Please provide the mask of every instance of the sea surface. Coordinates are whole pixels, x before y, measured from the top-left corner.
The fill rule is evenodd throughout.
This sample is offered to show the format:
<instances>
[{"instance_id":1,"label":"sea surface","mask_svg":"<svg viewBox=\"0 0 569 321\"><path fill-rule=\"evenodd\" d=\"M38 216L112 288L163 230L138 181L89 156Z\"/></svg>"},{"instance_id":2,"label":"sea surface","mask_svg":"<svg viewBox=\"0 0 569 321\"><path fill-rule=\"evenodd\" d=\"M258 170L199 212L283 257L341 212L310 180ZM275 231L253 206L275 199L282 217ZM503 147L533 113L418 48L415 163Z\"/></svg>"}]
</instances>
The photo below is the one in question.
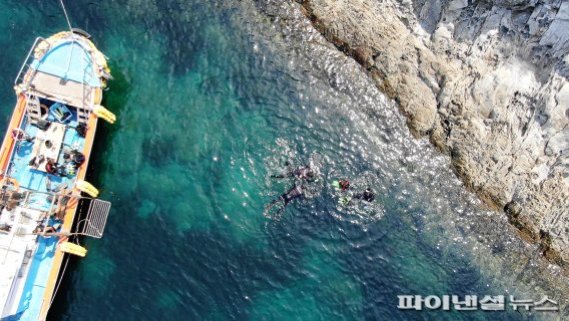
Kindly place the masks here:
<instances>
[{"instance_id":1,"label":"sea surface","mask_svg":"<svg viewBox=\"0 0 569 321\"><path fill-rule=\"evenodd\" d=\"M53 307L49 320L540 320L560 320L569 314L566 308L560 313L515 311L508 304L505 311L399 310L397 295L515 295L517 299L561 298L549 280L559 277L559 270L543 261L537 247L520 240L503 215L486 208L456 180L448 160L425 141L412 138L396 105L379 92L358 65L324 41L303 16L294 1L247 0L69 1L65 3L73 26L88 30L98 47L109 57L113 77L103 103L119 117L115 125L101 123L89 177L113 206L103 240L85 240L88 257L71 261ZM1 0L0 5L0 85L0 129L6 129L15 101L11 83L36 36L46 36L67 28L58 0ZM318 171L318 181L307 184L307 196L290 204L281 214L263 208L296 183L293 179L274 179L269 176L284 171L287 162L295 166L309 164ZM370 186L378 195L373 203L354 202L342 207L330 183L337 178L349 178L356 192Z\"/></svg>"}]
</instances>

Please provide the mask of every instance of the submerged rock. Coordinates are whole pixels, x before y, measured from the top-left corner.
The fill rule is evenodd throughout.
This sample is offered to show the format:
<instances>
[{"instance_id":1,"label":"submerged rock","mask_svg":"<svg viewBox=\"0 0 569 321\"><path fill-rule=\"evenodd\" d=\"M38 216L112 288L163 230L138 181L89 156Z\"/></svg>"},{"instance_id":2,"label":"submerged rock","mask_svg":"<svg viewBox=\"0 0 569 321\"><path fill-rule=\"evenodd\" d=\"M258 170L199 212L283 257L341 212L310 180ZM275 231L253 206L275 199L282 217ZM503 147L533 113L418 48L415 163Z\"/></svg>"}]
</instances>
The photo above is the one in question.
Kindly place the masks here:
<instances>
[{"instance_id":1,"label":"submerged rock","mask_svg":"<svg viewBox=\"0 0 569 321\"><path fill-rule=\"evenodd\" d=\"M569 270L569 2L558 0L492 0L484 1L450 0L387 0L381 1L351 0L306 0L300 1L316 28L339 48L356 59L370 74L380 89L398 102L401 110L408 118L409 127L416 136L428 136L435 146L451 156L454 167L468 188L478 193L485 202L506 212L511 222L526 239L541 243L545 257Z\"/></svg>"}]
</instances>

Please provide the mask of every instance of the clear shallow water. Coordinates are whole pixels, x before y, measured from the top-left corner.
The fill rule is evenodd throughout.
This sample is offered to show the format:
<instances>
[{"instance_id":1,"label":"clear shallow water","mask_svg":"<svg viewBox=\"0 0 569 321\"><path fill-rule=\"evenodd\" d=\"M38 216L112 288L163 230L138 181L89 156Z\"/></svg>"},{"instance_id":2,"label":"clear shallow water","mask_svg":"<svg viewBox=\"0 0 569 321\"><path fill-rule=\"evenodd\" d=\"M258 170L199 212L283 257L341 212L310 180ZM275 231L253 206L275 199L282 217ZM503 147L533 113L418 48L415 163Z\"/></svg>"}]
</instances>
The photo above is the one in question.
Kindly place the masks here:
<instances>
[{"instance_id":1,"label":"clear shallow water","mask_svg":"<svg viewBox=\"0 0 569 321\"><path fill-rule=\"evenodd\" d=\"M397 310L397 294L490 294L494 295L514 293L528 298L560 295L542 275L556 275L557 271L542 261L536 248L520 241L501 215L483 210L476 199L464 191L449 169L448 160L431 149L427 142L413 140L395 106L374 88L355 63L322 41L292 6L274 2L180 1L149 2L132 0L100 3L76 1L67 5L73 24L88 30L101 50L110 57L114 78L105 103L120 119L113 127L101 125L96 156L91 165L91 180L102 189L101 197L113 201L113 211L103 240L87 241L88 257L73 263L51 315L54 320L512 320L555 319L553 315L505 312L416 312ZM46 36L66 27L57 3L38 1L25 8L15 1L1 1L0 22L5 33L0 42L5 49L0 65L5 86L1 87L3 125L7 125L14 99L10 84L35 35ZM281 170L287 160L295 164L312 162L320 171L320 181L310 186L310 198L291 204L280 217L262 215L264 206L288 188L293 182L270 180L269 175ZM360 205L347 209L339 208L329 181L346 175L357 186L371 185L379 194L373 207Z\"/></svg>"}]
</instances>

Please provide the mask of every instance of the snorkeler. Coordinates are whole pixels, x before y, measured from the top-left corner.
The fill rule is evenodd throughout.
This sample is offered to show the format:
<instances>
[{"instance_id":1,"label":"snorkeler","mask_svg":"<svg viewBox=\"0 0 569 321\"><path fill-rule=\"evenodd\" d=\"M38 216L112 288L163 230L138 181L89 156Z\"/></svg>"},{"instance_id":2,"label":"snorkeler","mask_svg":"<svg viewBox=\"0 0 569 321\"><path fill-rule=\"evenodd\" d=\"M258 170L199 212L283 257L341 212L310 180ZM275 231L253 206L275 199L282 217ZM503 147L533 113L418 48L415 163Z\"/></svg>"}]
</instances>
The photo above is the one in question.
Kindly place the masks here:
<instances>
[{"instance_id":1,"label":"snorkeler","mask_svg":"<svg viewBox=\"0 0 569 321\"><path fill-rule=\"evenodd\" d=\"M352 199L359 199L368 202L373 202L375 199L375 194L370 187L366 187L363 193L357 193L353 195L346 194L341 196L338 201L342 205L348 205ZM332 181L332 185L337 191L346 192L350 189L350 181L347 179L342 179L338 180Z\"/></svg>"},{"instance_id":2,"label":"snorkeler","mask_svg":"<svg viewBox=\"0 0 569 321\"><path fill-rule=\"evenodd\" d=\"M375 197L375 195L371 188L367 187L364 191L363 193L359 193L354 195L352 198L355 199L359 199L363 200L367 202L371 202L374 201Z\"/></svg>"},{"instance_id":3,"label":"snorkeler","mask_svg":"<svg viewBox=\"0 0 569 321\"><path fill-rule=\"evenodd\" d=\"M293 168L287 167L287 170L280 174L271 175L271 178L283 178L294 177L298 179L309 181L311 181L315 180L316 176L315 172L310 166L306 165L305 166L301 166L296 168ZM289 162L286 162L285 165L290 166Z\"/></svg>"},{"instance_id":4,"label":"snorkeler","mask_svg":"<svg viewBox=\"0 0 569 321\"><path fill-rule=\"evenodd\" d=\"M293 200L304 196L305 187L302 185L296 185L290 189L285 193L280 196L276 199L272 201L269 205L266 206L265 211L267 212L277 204L281 201L283 205L276 214L280 214L291 201Z\"/></svg>"},{"instance_id":5,"label":"snorkeler","mask_svg":"<svg viewBox=\"0 0 569 321\"><path fill-rule=\"evenodd\" d=\"M345 191L349 189L350 185L350 181L347 179L340 179L342 180L333 181L332 184L333 187L338 190Z\"/></svg>"}]
</instances>

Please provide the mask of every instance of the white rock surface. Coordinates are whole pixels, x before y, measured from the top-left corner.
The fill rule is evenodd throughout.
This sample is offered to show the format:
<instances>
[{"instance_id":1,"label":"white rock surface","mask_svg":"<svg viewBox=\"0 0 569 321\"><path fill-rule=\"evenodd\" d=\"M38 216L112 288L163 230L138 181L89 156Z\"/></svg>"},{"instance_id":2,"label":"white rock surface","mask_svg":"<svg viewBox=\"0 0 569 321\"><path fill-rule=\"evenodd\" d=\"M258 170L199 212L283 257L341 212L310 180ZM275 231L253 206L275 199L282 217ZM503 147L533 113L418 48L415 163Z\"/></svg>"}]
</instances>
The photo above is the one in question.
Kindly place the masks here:
<instances>
[{"instance_id":1,"label":"white rock surface","mask_svg":"<svg viewBox=\"0 0 569 321\"><path fill-rule=\"evenodd\" d=\"M526 238L541 243L545 257L569 270L569 0L508 0L478 1L456 0L305 0L300 1L314 24L327 38L352 56L366 68L381 89L400 104L401 111L408 117L410 129L418 136L427 135L438 148L450 155L454 166L467 187L478 193L483 200L508 214L509 219Z\"/></svg>"}]
</instances>

